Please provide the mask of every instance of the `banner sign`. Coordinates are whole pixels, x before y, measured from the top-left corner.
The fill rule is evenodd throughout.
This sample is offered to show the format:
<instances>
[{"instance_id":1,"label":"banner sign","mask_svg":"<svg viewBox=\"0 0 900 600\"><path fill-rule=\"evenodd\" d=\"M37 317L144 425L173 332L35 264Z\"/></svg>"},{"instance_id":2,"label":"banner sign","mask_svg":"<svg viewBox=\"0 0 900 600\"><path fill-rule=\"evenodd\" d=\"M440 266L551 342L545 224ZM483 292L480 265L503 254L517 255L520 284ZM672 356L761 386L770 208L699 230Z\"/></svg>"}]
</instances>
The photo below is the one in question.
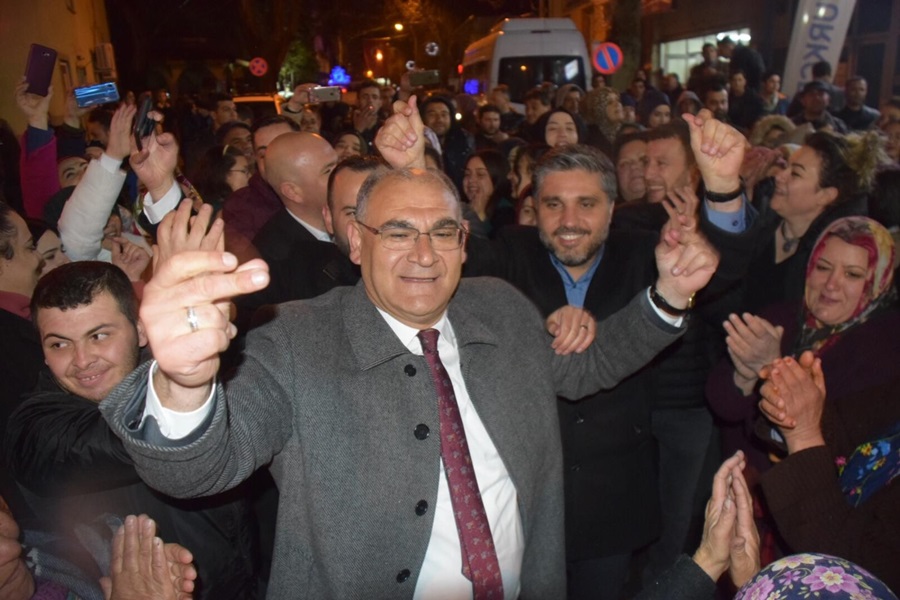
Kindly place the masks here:
<instances>
[{"instance_id":1,"label":"banner sign","mask_svg":"<svg viewBox=\"0 0 900 600\"><path fill-rule=\"evenodd\" d=\"M803 85L812 80L811 68L817 62L826 61L832 66L832 70L836 71L856 0L799 0L796 16L784 72L782 90L789 98L802 89Z\"/></svg>"}]
</instances>

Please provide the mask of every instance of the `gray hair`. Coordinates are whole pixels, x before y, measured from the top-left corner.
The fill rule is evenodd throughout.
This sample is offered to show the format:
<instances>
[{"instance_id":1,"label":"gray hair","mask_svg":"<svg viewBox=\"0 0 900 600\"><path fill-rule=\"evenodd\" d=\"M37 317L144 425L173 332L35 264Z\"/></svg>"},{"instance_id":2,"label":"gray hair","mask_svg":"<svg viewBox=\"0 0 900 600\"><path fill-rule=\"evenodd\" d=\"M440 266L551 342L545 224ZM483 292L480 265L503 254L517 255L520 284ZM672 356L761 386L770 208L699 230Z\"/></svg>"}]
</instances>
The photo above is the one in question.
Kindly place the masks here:
<instances>
[{"instance_id":1,"label":"gray hair","mask_svg":"<svg viewBox=\"0 0 900 600\"><path fill-rule=\"evenodd\" d=\"M534 197L540 200L544 179L549 173L580 170L593 174L599 174L603 189L609 201L613 202L617 196L617 182L615 169L610 159L598 149L585 145L571 145L554 149L544 155L537 163L532 178Z\"/></svg>"},{"instance_id":2,"label":"gray hair","mask_svg":"<svg viewBox=\"0 0 900 600\"><path fill-rule=\"evenodd\" d=\"M383 166L374 170L366 179L362 185L358 194L356 214L357 220L364 221L369 199L376 189L384 183L391 181L417 181L433 184L443 189L444 193L453 200L455 206L461 211L459 194L455 186L443 172L435 169L393 169Z\"/></svg>"}]
</instances>

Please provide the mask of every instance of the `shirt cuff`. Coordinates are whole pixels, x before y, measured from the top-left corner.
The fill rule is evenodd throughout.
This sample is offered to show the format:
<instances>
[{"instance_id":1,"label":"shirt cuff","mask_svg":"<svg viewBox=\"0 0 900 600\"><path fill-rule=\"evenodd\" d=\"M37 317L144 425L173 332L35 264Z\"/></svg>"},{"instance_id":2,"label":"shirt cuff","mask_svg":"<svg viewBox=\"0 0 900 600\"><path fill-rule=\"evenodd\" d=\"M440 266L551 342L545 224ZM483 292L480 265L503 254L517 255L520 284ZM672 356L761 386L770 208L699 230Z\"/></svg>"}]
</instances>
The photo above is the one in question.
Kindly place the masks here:
<instances>
[{"instance_id":1,"label":"shirt cuff","mask_svg":"<svg viewBox=\"0 0 900 600\"><path fill-rule=\"evenodd\" d=\"M192 412L179 412L163 407L153 385L153 377L158 368L158 363L154 360L148 372L148 382L145 408L142 422L149 416L153 416L156 420L161 434L169 439L176 440L184 438L194 432L207 418L212 409L216 386L214 381L208 398L202 406Z\"/></svg>"},{"instance_id":2,"label":"shirt cuff","mask_svg":"<svg viewBox=\"0 0 900 600\"><path fill-rule=\"evenodd\" d=\"M742 194L742 208L736 212L724 212L716 210L715 204L708 201L704 201L708 219L711 224L720 229L732 233L740 233L746 230L748 221L747 214L747 207L749 203L745 194Z\"/></svg>"},{"instance_id":3,"label":"shirt cuff","mask_svg":"<svg viewBox=\"0 0 900 600\"><path fill-rule=\"evenodd\" d=\"M667 323L675 327L680 328L684 321L684 316L673 316L663 311L659 308L656 305L651 299L650 294L650 290L649 286L646 290L646 297L651 307L660 318Z\"/></svg>"},{"instance_id":4,"label":"shirt cuff","mask_svg":"<svg viewBox=\"0 0 900 600\"><path fill-rule=\"evenodd\" d=\"M176 181L161 199L154 203L149 193L144 195L143 202L144 213L151 224L158 224L170 211L175 210L182 196L181 189Z\"/></svg>"},{"instance_id":5,"label":"shirt cuff","mask_svg":"<svg viewBox=\"0 0 900 600\"><path fill-rule=\"evenodd\" d=\"M99 160L101 166L108 172L112 174L117 173L120 168L123 161L111 157L104 152L101 156Z\"/></svg>"},{"instance_id":6,"label":"shirt cuff","mask_svg":"<svg viewBox=\"0 0 900 600\"><path fill-rule=\"evenodd\" d=\"M26 130L25 141L26 139L26 149L29 154L49 143L55 135L51 129L39 129L29 125Z\"/></svg>"}]
</instances>

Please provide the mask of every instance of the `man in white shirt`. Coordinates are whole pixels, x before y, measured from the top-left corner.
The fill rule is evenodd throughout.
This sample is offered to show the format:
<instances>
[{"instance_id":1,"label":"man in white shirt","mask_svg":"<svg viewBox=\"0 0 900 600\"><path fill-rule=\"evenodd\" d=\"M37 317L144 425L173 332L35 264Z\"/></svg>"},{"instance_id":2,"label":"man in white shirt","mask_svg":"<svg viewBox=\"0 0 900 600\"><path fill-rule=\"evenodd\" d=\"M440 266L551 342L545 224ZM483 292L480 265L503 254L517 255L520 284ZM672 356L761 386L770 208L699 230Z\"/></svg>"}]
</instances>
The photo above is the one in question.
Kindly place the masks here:
<instances>
[{"instance_id":1,"label":"man in white shirt","mask_svg":"<svg viewBox=\"0 0 900 600\"><path fill-rule=\"evenodd\" d=\"M589 344L596 324L586 312L567 308L549 318L552 341L532 304L507 284L491 279L460 280L465 238L458 196L448 179L435 171L408 169L373 173L360 191L356 221L347 225L352 260L361 266L362 284L337 289L310 301L280 305L275 320L249 334L243 363L226 390L214 382L221 352L235 333L220 300L265 287L269 276L260 260L238 266L233 256L216 252L183 252L162 263L145 290L141 314L157 364L134 372L100 407L148 482L173 495L204 496L233 486L267 463L281 491L275 556L270 583L270 597L365 598L473 598L473 584L464 573L460 539L441 450L443 434L434 385L417 339L420 330L439 330L438 352L452 386L500 570L503 598L563 598L565 594L560 447L554 396L578 397L620 381L682 333L681 321L662 318L643 289L627 307L599 326L600 343ZM685 307L691 295L707 283L718 260L703 238L689 231L667 231L657 252L660 277L656 285L670 302Z\"/></svg>"}]
</instances>

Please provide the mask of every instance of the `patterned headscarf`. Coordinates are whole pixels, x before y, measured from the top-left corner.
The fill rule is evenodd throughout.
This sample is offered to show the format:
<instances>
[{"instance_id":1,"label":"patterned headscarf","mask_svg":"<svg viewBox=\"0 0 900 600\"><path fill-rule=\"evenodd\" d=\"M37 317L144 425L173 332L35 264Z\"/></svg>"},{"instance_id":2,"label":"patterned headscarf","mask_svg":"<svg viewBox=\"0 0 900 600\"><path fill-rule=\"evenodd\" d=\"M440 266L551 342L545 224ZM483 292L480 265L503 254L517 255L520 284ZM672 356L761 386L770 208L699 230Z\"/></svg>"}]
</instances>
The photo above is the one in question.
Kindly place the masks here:
<instances>
[{"instance_id":1,"label":"patterned headscarf","mask_svg":"<svg viewBox=\"0 0 900 600\"><path fill-rule=\"evenodd\" d=\"M590 91L583 97L581 113L587 123L596 125L607 140L613 143L622 124L621 122L613 122L609 120L607 113L607 108L611 101L615 99L620 99L620 95L615 89L608 87L595 88Z\"/></svg>"},{"instance_id":2,"label":"patterned headscarf","mask_svg":"<svg viewBox=\"0 0 900 600\"><path fill-rule=\"evenodd\" d=\"M835 598L885 600L898 600L890 590L881 580L852 562L839 558L822 554L797 554L780 559L763 568L759 573L739 590L734 600L783 600L816 598L820 599Z\"/></svg>"},{"instance_id":3,"label":"patterned headscarf","mask_svg":"<svg viewBox=\"0 0 900 600\"><path fill-rule=\"evenodd\" d=\"M797 355L806 350L812 350L817 356L836 342L840 334L855 326L865 322L876 311L895 302L897 297L893 281L894 242L889 232L877 222L869 218L854 216L835 220L818 238L807 265L806 276L807 284L825 248L825 242L831 237L836 237L849 244L865 249L868 256L867 277L860 300L851 317L845 322L830 326L822 324L812 314L804 301L802 330L795 351Z\"/></svg>"}]
</instances>

